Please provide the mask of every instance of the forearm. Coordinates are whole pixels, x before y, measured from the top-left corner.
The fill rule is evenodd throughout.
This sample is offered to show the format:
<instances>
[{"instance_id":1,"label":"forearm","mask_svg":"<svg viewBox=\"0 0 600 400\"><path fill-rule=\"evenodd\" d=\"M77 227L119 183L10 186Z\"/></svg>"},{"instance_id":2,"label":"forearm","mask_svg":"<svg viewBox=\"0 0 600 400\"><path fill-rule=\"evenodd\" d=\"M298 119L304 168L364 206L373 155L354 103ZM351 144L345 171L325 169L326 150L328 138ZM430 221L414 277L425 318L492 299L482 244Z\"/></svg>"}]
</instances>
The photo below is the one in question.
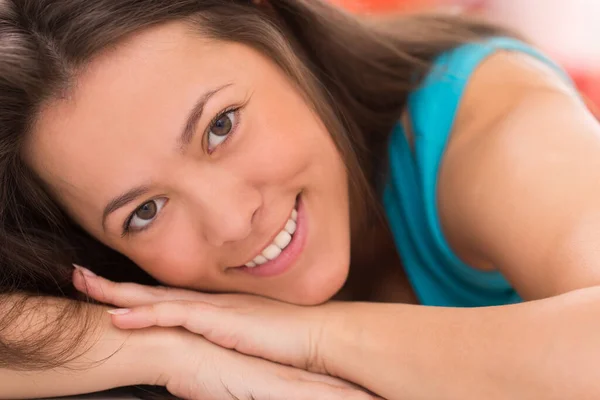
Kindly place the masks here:
<instances>
[{"instance_id":1,"label":"forearm","mask_svg":"<svg viewBox=\"0 0 600 400\"><path fill-rule=\"evenodd\" d=\"M7 346L22 345L44 338L44 348L40 349L46 356L64 360L62 365L44 369L39 360L23 360L23 364L13 361L0 370L0 398L9 399L47 397L86 393L117 387L141 384L156 384L164 345L158 341L159 330L148 330L132 332L122 331L113 327L103 307L92 305L83 305L89 308L77 313L70 314L68 319L57 320L68 300L63 300L48 298L27 299L27 304L18 318L14 319L8 329L3 330L0 339ZM2 301L2 309L6 312L17 298L0 297ZM52 337L48 337L48 329L54 334L53 323L64 324ZM70 339L83 329L81 340L75 343Z\"/></svg>"},{"instance_id":2,"label":"forearm","mask_svg":"<svg viewBox=\"0 0 600 400\"><path fill-rule=\"evenodd\" d=\"M363 304L340 305L341 325L326 340L322 356L330 373L363 386L388 399L476 399L535 398L554 399L577 398L600 398L600 383L597 378L597 365L600 358L600 288L591 288L554 298L512 306L474 309L456 309L401 305Z\"/></svg>"}]
</instances>

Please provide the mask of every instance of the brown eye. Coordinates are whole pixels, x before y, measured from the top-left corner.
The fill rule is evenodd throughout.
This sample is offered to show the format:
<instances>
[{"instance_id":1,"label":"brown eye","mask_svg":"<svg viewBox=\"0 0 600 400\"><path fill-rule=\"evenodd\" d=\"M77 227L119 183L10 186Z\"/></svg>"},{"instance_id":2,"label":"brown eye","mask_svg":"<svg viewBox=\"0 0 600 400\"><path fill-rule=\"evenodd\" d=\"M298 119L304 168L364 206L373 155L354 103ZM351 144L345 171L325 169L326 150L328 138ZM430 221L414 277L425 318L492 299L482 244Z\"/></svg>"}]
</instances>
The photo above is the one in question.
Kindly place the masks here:
<instances>
[{"instance_id":1,"label":"brown eye","mask_svg":"<svg viewBox=\"0 0 600 400\"><path fill-rule=\"evenodd\" d=\"M131 214L128 221L126 222L125 229L126 232L132 231L134 232L142 230L150 226L154 221L168 200L165 198L159 198L147 202L142 205Z\"/></svg>"},{"instance_id":2,"label":"brown eye","mask_svg":"<svg viewBox=\"0 0 600 400\"><path fill-rule=\"evenodd\" d=\"M209 151L213 151L214 149L226 140L229 135L233 132L236 123L237 111L231 111L221 115L212 125L208 133L208 145Z\"/></svg>"},{"instance_id":3,"label":"brown eye","mask_svg":"<svg viewBox=\"0 0 600 400\"><path fill-rule=\"evenodd\" d=\"M147 203L146 203L136 210L135 215L137 217L141 219L142 220L149 220L153 219L156 215L157 211L157 207L156 202L152 201Z\"/></svg>"},{"instance_id":4,"label":"brown eye","mask_svg":"<svg viewBox=\"0 0 600 400\"><path fill-rule=\"evenodd\" d=\"M224 136L230 133L233 127L233 123L231 113L223 115L217 120L215 122L212 127L210 132L217 136Z\"/></svg>"}]
</instances>

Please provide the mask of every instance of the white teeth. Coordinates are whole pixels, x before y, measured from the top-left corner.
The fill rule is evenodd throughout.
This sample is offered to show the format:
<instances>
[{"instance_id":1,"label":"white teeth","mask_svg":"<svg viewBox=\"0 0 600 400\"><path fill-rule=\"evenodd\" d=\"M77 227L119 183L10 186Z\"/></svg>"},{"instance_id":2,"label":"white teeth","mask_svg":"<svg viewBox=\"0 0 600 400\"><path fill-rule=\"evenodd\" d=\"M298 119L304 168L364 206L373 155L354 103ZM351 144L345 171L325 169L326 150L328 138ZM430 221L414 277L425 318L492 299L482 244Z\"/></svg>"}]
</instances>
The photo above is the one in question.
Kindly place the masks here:
<instances>
[{"instance_id":1,"label":"white teeth","mask_svg":"<svg viewBox=\"0 0 600 400\"><path fill-rule=\"evenodd\" d=\"M274 242L280 249L284 249L291 241L292 237L292 235L285 231L281 231L277 236L274 241Z\"/></svg>"},{"instance_id":2,"label":"white teeth","mask_svg":"<svg viewBox=\"0 0 600 400\"><path fill-rule=\"evenodd\" d=\"M277 245L273 244L270 244L264 251L263 249L262 255L267 258L267 259L272 260L276 258L280 255L282 251Z\"/></svg>"},{"instance_id":3,"label":"white teeth","mask_svg":"<svg viewBox=\"0 0 600 400\"><path fill-rule=\"evenodd\" d=\"M296 229L296 222L290 219L291 220L288 220L284 228L285 231L292 235L295 233Z\"/></svg>"},{"instance_id":4,"label":"white teeth","mask_svg":"<svg viewBox=\"0 0 600 400\"><path fill-rule=\"evenodd\" d=\"M270 260L275 260L290 243L292 239L292 235L296 232L297 226L296 221L298 216L297 212L294 208L284 228L275 238L272 244L271 244L264 249L261 254L257 256L250 262L244 265L249 268L252 268L264 264Z\"/></svg>"},{"instance_id":5,"label":"white teeth","mask_svg":"<svg viewBox=\"0 0 600 400\"><path fill-rule=\"evenodd\" d=\"M268 260L267 258L262 255L259 255L252 261L259 265L261 265L267 262Z\"/></svg>"}]
</instances>

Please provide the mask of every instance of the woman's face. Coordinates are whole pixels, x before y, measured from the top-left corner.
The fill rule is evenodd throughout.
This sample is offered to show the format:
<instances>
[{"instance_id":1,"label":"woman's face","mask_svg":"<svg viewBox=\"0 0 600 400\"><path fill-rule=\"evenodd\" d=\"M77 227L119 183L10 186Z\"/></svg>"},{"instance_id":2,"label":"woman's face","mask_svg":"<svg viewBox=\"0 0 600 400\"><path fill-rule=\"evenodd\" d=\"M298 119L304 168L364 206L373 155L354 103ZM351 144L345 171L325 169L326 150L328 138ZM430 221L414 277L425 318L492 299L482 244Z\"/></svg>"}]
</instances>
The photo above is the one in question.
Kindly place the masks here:
<instances>
[{"instance_id":1,"label":"woman's face","mask_svg":"<svg viewBox=\"0 0 600 400\"><path fill-rule=\"evenodd\" d=\"M349 263L349 213L347 179L344 164L327 130L288 78L271 61L246 46L206 40L181 23L173 23L142 32L94 59L63 98L53 101L42 110L26 149L25 158L51 189L68 213L95 238L124 254L164 284L201 290L251 293L302 304L314 304L330 298L345 283Z\"/></svg>"}]
</instances>

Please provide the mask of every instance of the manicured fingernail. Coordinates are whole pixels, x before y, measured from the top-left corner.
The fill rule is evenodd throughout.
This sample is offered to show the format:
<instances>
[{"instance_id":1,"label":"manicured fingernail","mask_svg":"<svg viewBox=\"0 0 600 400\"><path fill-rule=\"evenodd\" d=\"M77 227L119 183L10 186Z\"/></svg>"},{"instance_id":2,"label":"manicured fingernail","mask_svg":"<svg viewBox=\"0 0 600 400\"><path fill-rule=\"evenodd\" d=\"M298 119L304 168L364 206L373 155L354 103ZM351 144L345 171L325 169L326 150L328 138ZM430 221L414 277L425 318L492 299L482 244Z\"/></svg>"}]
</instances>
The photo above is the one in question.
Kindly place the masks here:
<instances>
[{"instance_id":1,"label":"manicured fingernail","mask_svg":"<svg viewBox=\"0 0 600 400\"><path fill-rule=\"evenodd\" d=\"M81 272L84 276L88 277L93 278L97 277L97 275L93 273L93 272L85 268L75 264L72 265Z\"/></svg>"},{"instance_id":2,"label":"manicured fingernail","mask_svg":"<svg viewBox=\"0 0 600 400\"><path fill-rule=\"evenodd\" d=\"M130 312L132 310L128 309L112 309L114 310L110 310L106 311L110 314L115 315L124 315Z\"/></svg>"}]
</instances>

